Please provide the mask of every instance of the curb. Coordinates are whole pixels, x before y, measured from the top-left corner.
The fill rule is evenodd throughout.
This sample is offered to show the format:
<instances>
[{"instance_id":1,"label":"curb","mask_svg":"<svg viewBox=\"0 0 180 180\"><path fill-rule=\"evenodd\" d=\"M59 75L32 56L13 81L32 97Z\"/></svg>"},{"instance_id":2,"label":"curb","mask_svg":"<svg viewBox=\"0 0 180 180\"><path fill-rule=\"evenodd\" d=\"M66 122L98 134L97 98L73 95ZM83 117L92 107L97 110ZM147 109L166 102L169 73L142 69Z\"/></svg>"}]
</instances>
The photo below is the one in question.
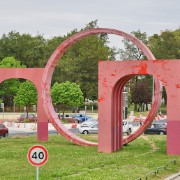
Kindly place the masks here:
<instances>
[{"instance_id":1,"label":"curb","mask_svg":"<svg viewBox=\"0 0 180 180\"><path fill-rule=\"evenodd\" d=\"M178 173L177 173L173 175L171 175L170 177L163 179L166 180L180 180L180 172Z\"/></svg>"}]
</instances>

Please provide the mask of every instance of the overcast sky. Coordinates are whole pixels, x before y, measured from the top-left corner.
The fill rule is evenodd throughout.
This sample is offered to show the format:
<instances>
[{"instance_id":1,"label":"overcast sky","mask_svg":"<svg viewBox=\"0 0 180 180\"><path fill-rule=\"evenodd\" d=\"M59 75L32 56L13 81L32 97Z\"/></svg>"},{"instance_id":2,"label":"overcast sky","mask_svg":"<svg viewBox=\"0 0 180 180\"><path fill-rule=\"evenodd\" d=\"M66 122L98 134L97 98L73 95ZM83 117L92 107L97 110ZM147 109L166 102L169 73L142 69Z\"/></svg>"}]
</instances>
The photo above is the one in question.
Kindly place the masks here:
<instances>
[{"instance_id":1,"label":"overcast sky","mask_svg":"<svg viewBox=\"0 0 180 180\"><path fill-rule=\"evenodd\" d=\"M42 34L47 38L57 35L64 35L74 29L78 29L84 28L86 24L93 20L98 20L98 27L112 28L124 31L128 33L139 29L143 32L146 32L149 36L156 33L159 34L161 30L171 29L174 30L180 27L180 0L0 0L0 35L14 30L21 33L29 33L33 35Z\"/></svg>"}]
</instances>

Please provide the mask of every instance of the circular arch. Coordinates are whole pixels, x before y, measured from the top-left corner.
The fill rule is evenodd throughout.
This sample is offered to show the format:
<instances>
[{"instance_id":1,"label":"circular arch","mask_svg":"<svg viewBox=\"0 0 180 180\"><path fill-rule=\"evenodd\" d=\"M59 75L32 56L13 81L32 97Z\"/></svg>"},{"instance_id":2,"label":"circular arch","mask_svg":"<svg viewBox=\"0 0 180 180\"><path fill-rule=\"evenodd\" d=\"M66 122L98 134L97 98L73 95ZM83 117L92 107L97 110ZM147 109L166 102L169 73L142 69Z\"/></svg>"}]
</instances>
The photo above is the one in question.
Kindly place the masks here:
<instances>
[{"instance_id":1,"label":"circular arch","mask_svg":"<svg viewBox=\"0 0 180 180\"><path fill-rule=\"evenodd\" d=\"M116 30L117 29L101 28L97 28L95 29L90 29L79 32L70 37L59 45L55 51L54 51L49 59L44 71L42 81L42 90L43 88L42 96L44 108L47 115L51 122L55 127L65 138L74 143L80 145L92 146L96 146L99 144L88 141L83 140L85 139L80 138L65 128L61 122L60 122L58 117L54 110L51 99L50 90L52 76L57 63L67 49L81 39L88 36L103 33L110 34L114 34L126 38L134 43L144 54L147 58L149 60L155 60L154 56L151 52L146 46L146 45L135 37L122 31ZM151 111L147 117L146 122L149 123L153 120L153 116L154 112L157 112L160 105L160 93L162 85L160 81L157 79L155 79L155 84L154 99ZM137 134L132 134L133 139L137 138L140 133L136 133ZM124 144L130 142L132 139L131 138L127 139L126 139ZM142 129L144 130L144 127L141 127L139 131ZM129 75L129 78L132 78L132 75Z\"/></svg>"}]
</instances>

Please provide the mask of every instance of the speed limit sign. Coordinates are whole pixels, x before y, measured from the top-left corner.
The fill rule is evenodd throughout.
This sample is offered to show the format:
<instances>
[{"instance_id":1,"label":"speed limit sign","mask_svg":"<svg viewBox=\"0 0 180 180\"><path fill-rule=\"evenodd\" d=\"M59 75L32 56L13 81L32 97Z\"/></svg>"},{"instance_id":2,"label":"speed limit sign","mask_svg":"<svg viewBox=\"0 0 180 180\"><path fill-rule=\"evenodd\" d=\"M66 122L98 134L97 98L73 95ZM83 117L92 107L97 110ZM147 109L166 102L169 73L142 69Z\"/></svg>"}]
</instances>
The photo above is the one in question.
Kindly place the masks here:
<instances>
[{"instance_id":1,"label":"speed limit sign","mask_svg":"<svg viewBox=\"0 0 180 180\"><path fill-rule=\"evenodd\" d=\"M45 164L47 162L48 158L48 152L45 147L44 147L41 145L35 145L31 147L28 152L27 155L28 160L32 165L37 166L41 166Z\"/></svg>"}]
</instances>

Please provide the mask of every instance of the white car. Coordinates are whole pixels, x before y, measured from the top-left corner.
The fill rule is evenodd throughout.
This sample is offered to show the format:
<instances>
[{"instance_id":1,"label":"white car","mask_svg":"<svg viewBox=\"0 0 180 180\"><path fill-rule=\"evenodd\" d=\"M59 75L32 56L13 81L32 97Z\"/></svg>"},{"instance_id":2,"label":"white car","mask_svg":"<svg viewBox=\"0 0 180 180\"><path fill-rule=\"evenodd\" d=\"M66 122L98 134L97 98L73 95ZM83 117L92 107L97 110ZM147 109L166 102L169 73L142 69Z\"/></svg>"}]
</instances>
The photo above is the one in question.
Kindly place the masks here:
<instances>
[{"instance_id":1,"label":"white car","mask_svg":"<svg viewBox=\"0 0 180 180\"><path fill-rule=\"evenodd\" d=\"M88 126L81 127L81 125L78 129L79 133L84 134L93 134L91 133L96 134L98 133L98 122L95 122L93 123ZM123 133L126 133L127 135L131 134L132 130L131 126L129 126L129 123L125 120L123 120L123 125L122 123L123 127Z\"/></svg>"},{"instance_id":2,"label":"white car","mask_svg":"<svg viewBox=\"0 0 180 180\"><path fill-rule=\"evenodd\" d=\"M97 134L98 132L98 122L96 122L94 123L89 126L83 127L81 127L77 130L82 134L89 134L89 133L93 134Z\"/></svg>"},{"instance_id":3,"label":"white car","mask_svg":"<svg viewBox=\"0 0 180 180\"><path fill-rule=\"evenodd\" d=\"M128 121L124 120L123 121L123 133L127 133L125 134L130 135L132 131L132 126L129 125Z\"/></svg>"},{"instance_id":4,"label":"white car","mask_svg":"<svg viewBox=\"0 0 180 180\"><path fill-rule=\"evenodd\" d=\"M89 119L80 124L81 129L83 127L87 127L99 121L96 120L98 119L90 118Z\"/></svg>"}]
</instances>

